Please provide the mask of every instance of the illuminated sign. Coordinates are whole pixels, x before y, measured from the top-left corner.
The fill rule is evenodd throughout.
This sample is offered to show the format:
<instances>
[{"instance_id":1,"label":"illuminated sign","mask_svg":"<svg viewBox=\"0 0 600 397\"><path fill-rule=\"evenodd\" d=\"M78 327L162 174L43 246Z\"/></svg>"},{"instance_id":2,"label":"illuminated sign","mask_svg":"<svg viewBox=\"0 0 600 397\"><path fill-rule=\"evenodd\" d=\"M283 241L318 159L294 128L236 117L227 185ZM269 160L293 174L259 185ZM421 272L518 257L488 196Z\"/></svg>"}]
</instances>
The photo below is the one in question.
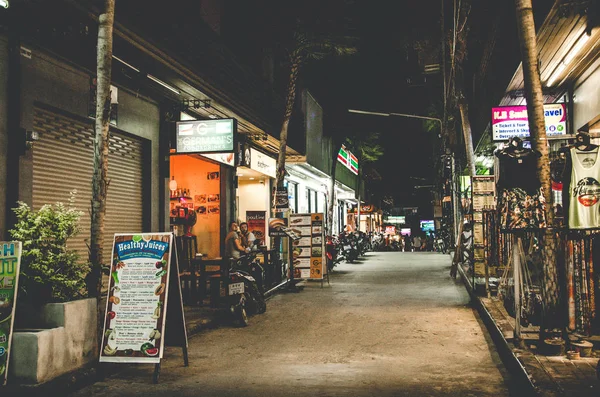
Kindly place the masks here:
<instances>
[{"instance_id":1,"label":"illuminated sign","mask_svg":"<svg viewBox=\"0 0 600 397\"><path fill-rule=\"evenodd\" d=\"M530 136L529 130L527 106L508 106L492 108L492 132L494 141L504 141L516 136L526 138ZM565 135L567 133L566 126L566 104L562 103L557 103L553 104L544 104L544 117L546 133L549 136Z\"/></svg>"},{"instance_id":2,"label":"illuminated sign","mask_svg":"<svg viewBox=\"0 0 600 397\"><path fill-rule=\"evenodd\" d=\"M234 140L237 129L237 124L235 119L217 119L215 120L206 120L182 121L176 123L176 149L177 153L203 153L234 152Z\"/></svg>"},{"instance_id":3,"label":"illuminated sign","mask_svg":"<svg viewBox=\"0 0 600 397\"><path fill-rule=\"evenodd\" d=\"M276 159L272 158L261 152L253 148L250 148L250 168L268 176L272 178L276 178Z\"/></svg>"},{"instance_id":4,"label":"illuminated sign","mask_svg":"<svg viewBox=\"0 0 600 397\"><path fill-rule=\"evenodd\" d=\"M420 227L422 231L426 232L433 231L435 230L434 221L435 220L421 220L420 223Z\"/></svg>"},{"instance_id":5,"label":"illuminated sign","mask_svg":"<svg viewBox=\"0 0 600 397\"><path fill-rule=\"evenodd\" d=\"M350 171L356 175L358 175L358 160L350 151L349 152L343 144L337 156L338 161L348 168Z\"/></svg>"},{"instance_id":6,"label":"illuminated sign","mask_svg":"<svg viewBox=\"0 0 600 397\"><path fill-rule=\"evenodd\" d=\"M406 217L404 216L387 216L384 221L385 223L396 224L405 224L406 222Z\"/></svg>"}]
</instances>

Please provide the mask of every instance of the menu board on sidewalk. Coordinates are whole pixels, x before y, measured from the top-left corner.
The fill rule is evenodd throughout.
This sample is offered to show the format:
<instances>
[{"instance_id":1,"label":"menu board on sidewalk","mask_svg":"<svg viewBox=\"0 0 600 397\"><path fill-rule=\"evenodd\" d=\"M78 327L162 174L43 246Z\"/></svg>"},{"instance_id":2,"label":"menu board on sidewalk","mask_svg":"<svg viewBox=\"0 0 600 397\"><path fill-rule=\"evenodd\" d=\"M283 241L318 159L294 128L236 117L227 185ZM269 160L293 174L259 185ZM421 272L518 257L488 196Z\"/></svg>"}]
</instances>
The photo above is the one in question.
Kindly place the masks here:
<instances>
[{"instance_id":1,"label":"menu board on sidewalk","mask_svg":"<svg viewBox=\"0 0 600 397\"><path fill-rule=\"evenodd\" d=\"M266 211L246 211L246 221L248 224L248 230L254 234L255 238L259 241L258 245L261 246L265 245L266 225Z\"/></svg>"},{"instance_id":2,"label":"menu board on sidewalk","mask_svg":"<svg viewBox=\"0 0 600 397\"><path fill-rule=\"evenodd\" d=\"M323 279L323 275L324 269L323 265L324 261L324 242L323 213L315 214L291 214L290 219L289 226L292 231L302 237L298 240L293 242L292 260L296 271L295 277L306 279Z\"/></svg>"},{"instance_id":3,"label":"menu board on sidewalk","mask_svg":"<svg viewBox=\"0 0 600 397\"><path fill-rule=\"evenodd\" d=\"M13 326L18 287L18 282L22 248L22 244L19 240L14 242L0 242L0 385L6 385Z\"/></svg>"},{"instance_id":4,"label":"menu board on sidewalk","mask_svg":"<svg viewBox=\"0 0 600 397\"><path fill-rule=\"evenodd\" d=\"M173 247L173 233L147 233L145 234L116 234L114 238L108 295L100 356L100 362L159 363L163 355L167 308L167 303L171 289L172 299L177 300L181 297L177 266L176 253ZM181 311L181 313L169 313L169 317L179 319L183 324L169 324L168 332L179 331L185 340L180 341L185 353L187 348L187 338L181 304L175 305L169 302L169 310Z\"/></svg>"}]
</instances>

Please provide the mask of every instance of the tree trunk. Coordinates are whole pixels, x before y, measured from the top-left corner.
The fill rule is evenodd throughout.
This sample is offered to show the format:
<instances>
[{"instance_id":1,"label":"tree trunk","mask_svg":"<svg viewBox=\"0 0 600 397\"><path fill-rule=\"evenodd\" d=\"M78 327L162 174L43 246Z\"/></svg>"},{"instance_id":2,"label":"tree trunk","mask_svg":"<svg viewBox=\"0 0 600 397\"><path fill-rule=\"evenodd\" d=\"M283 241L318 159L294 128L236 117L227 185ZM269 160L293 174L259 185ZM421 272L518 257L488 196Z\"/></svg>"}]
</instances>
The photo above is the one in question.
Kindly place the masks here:
<instances>
[{"instance_id":1,"label":"tree trunk","mask_svg":"<svg viewBox=\"0 0 600 397\"><path fill-rule=\"evenodd\" d=\"M470 122L467 102L463 99L464 100L459 100L458 105L460 111L462 124L463 135L464 137L466 154L468 170L469 170L471 176L476 176L476 170L474 158L474 152Z\"/></svg>"},{"instance_id":2,"label":"tree trunk","mask_svg":"<svg viewBox=\"0 0 600 397\"><path fill-rule=\"evenodd\" d=\"M108 169L109 118L111 97L110 93L113 31L115 0L105 0L105 13L99 16L99 23L97 49L97 82L94 151L94 172L92 182L91 222L90 249L91 275L88 280L88 288L91 296L100 297L102 282L102 266L104 262L103 254L104 234L104 229L108 183L107 177Z\"/></svg>"},{"instance_id":3,"label":"tree trunk","mask_svg":"<svg viewBox=\"0 0 600 397\"><path fill-rule=\"evenodd\" d=\"M289 124L293 111L296 94L296 84L300 66L300 59L296 57L292 57L291 62L291 68L287 92L285 112L279 138L280 142L278 157L277 161L276 188L274 193L273 191L273 205L272 210L274 215L275 209L275 201L276 189L283 187L285 175L285 164L287 143L288 129Z\"/></svg>"},{"instance_id":4,"label":"tree trunk","mask_svg":"<svg viewBox=\"0 0 600 397\"><path fill-rule=\"evenodd\" d=\"M552 229L554 217L552 202L549 157L543 110L543 101L542 88L539 69L536 35L531 0L515 0L516 5L517 23L524 77L524 81L532 148L540 152L541 156L538 160L538 174L546 203L546 214L548 225L545 234L543 253L544 272L542 293L544 308L540 330L540 340L545 339L547 331L557 328L562 328L562 318L558 312L558 278L556 258L557 243L555 234Z\"/></svg>"},{"instance_id":5,"label":"tree trunk","mask_svg":"<svg viewBox=\"0 0 600 397\"><path fill-rule=\"evenodd\" d=\"M332 163L331 167L329 203L328 204L328 213L327 226L328 234L332 236L334 235L333 230L334 209L336 197L335 196L335 174L337 167L337 162L338 162L337 158L339 151L335 151L336 146L332 146L334 147L334 154Z\"/></svg>"}]
</instances>

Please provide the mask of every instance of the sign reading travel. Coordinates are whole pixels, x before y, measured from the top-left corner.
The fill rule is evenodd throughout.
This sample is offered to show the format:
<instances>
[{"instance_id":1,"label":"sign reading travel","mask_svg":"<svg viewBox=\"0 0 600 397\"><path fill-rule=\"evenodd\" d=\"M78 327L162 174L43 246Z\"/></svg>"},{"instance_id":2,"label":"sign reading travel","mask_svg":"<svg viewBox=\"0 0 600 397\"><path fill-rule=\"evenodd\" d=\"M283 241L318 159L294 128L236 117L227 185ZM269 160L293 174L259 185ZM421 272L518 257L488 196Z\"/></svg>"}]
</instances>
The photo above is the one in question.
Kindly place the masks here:
<instances>
[{"instance_id":1,"label":"sign reading travel","mask_svg":"<svg viewBox=\"0 0 600 397\"><path fill-rule=\"evenodd\" d=\"M356 175L358 175L358 160L350 151L349 152L343 144L338 154L338 161L348 168L350 171Z\"/></svg>"},{"instance_id":2,"label":"sign reading travel","mask_svg":"<svg viewBox=\"0 0 600 397\"><path fill-rule=\"evenodd\" d=\"M234 152L234 138L237 131L237 124L235 119L218 119L214 120L205 120L183 121L176 123L176 153L205 153L228 152Z\"/></svg>"},{"instance_id":3,"label":"sign reading travel","mask_svg":"<svg viewBox=\"0 0 600 397\"><path fill-rule=\"evenodd\" d=\"M516 136L525 138L530 136L529 130L527 106L507 106L503 107L492 108L492 132L494 141L504 141ZM562 103L557 103L553 104L544 104L544 116L546 132L548 136L566 135L567 131L566 126L566 104Z\"/></svg>"},{"instance_id":4,"label":"sign reading travel","mask_svg":"<svg viewBox=\"0 0 600 397\"><path fill-rule=\"evenodd\" d=\"M0 242L0 385L5 385L7 378L10 351L18 287L18 283L22 246L19 240L14 242Z\"/></svg>"},{"instance_id":5,"label":"sign reading travel","mask_svg":"<svg viewBox=\"0 0 600 397\"><path fill-rule=\"evenodd\" d=\"M102 342L99 362L159 363L163 355L165 330L169 288L173 288L173 303L181 296L176 259L172 259L173 233L145 233L136 235L128 234L115 234L113 245L112 260ZM173 312L169 316L182 319L184 352L187 348L187 337L182 313ZM176 281L171 284L169 281L171 276L176 276ZM168 331L174 331L176 327L171 327ZM174 306L169 302L169 308Z\"/></svg>"}]
</instances>

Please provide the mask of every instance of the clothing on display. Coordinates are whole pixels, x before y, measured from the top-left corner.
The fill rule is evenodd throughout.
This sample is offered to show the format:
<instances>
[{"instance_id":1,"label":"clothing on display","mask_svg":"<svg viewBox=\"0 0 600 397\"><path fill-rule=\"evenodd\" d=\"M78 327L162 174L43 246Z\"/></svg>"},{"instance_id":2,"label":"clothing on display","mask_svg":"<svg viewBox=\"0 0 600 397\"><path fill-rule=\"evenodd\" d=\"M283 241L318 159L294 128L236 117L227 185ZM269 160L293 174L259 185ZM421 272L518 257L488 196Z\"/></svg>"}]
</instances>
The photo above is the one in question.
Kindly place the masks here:
<instances>
[{"instance_id":1,"label":"clothing on display","mask_svg":"<svg viewBox=\"0 0 600 397\"><path fill-rule=\"evenodd\" d=\"M537 172L537 161L541 154L531 149L524 148L522 140L515 136L509 142L508 147L496 153L499 160L499 179L497 183L498 195L498 205L500 220L500 228L505 231L529 229L539 229L546 228L546 205Z\"/></svg>"},{"instance_id":2,"label":"clothing on display","mask_svg":"<svg viewBox=\"0 0 600 397\"><path fill-rule=\"evenodd\" d=\"M600 152L598 146L590 143L589 134L579 133L575 144L563 150L566 155L565 168L563 174L564 185L563 192L563 203L564 213L567 218L566 223L570 229L591 229L600 227L600 162L598 158Z\"/></svg>"}]
</instances>

